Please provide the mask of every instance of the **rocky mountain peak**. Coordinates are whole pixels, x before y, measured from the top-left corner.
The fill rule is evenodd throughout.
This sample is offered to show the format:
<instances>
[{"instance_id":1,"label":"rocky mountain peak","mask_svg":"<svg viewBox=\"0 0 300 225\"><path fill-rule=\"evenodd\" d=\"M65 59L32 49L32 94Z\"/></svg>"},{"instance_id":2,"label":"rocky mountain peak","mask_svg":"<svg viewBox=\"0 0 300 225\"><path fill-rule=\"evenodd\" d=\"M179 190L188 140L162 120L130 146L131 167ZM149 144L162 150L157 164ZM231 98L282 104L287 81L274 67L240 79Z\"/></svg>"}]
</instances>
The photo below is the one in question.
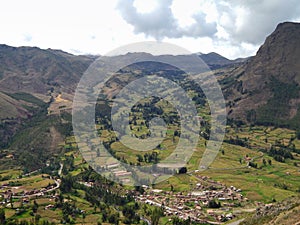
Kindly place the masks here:
<instances>
[{"instance_id":1,"label":"rocky mountain peak","mask_svg":"<svg viewBox=\"0 0 300 225\"><path fill-rule=\"evenodd\" d=\"M268 36L263 44L259 49L256 55L246 62L246 63L236 76L236 83L227 91L230 101L235 103L230 105L229 113L231 117L243 120L247 120L251 122L270 125L271 124L285 125L288 123L293 125L300 114L298 109L300 105L300 90L299 86L300 82L300 23L285 22L278 25L273 33Z\"/></svg>"},{"instance_id":2,"label":"rocky mountain peak","mask_svg":"<svg viewBox=\"0 0 300 225\"><path fill-rule=\"evenodd\" d=\"M259 49L255 57L248 63L246 67L245 72L247 79L244 80L244 88L250 90L259 89L263 87L268 81L271 75L283 82L289 82L294 81L300 84L300 65L299 61L300 55L300 23L285 22L278 25L273 33L267 37L263 45Z\"/></svg>"}]
</instances>

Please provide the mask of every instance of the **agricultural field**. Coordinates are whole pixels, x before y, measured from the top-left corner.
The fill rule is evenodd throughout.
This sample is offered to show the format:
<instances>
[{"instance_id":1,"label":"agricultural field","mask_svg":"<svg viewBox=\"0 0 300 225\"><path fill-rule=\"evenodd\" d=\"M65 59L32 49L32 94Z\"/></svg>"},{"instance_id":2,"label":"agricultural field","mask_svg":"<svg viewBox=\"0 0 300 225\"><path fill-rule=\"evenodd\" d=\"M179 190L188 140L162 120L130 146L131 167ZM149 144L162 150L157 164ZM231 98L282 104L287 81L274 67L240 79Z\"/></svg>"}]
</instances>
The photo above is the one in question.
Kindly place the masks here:
<instances>
[{"instance_id":1,"label":"agricultural field","mask_svg":"<svg viewBox=\"0 0 300 225\"><path fill-rule=\"evenodd\" d=\"M55 224L148 224L156 219L159 225L170 223L177 224L206 224L225 223L251 217L258 207L272 206L289 198L299 198L300 186L300 142L298 132L285 128L235 124L230 120L226 126L226 133L223 141L217 138L209 142L210 133L218 129L210 126L211 121L210 110L202 92L191 91L192 84L183 79L176 81L185 87L188 94L196 103L196 116L191 116L182 121L179 113L168 101L153 97L142 99L132 106L130 113L126 113L126 101L115 101L121 105L120 112L112 115L116 118L115 125L122 129L115 131L112 121L108 119L111 113L112 103L110 99L119 87L118 80L111 79L108 83L113 90L104 88L103 98L97 101L95 116L95 134L83 133L76 139L69 125L70 117L63 112L70 107L59 107L68 103L59 94L54 101L56 108L45 118L41 115L35 119L36 126L28 126L19 134L10 149L4 150L0 159L6 169L0 172L0 181L1 207L8 222L38 220ZM35 163L35 148L31 146L32 153L21 158L27 167L13 166L18 149L29 140L39 141L51 136L51 140L43 145L43 149L50 151L54 154L43 154L44 162ZM209 145L220 146L213 162L207 167L199 164ZM176 90L164 88L164 84L158 84L162 94L175 94ZM149 170L145 171L132 169L133 166L149 166ZM127 82L132 79L131 74L122 77L121 82ZM124 125L119 120L128 116L128 124ZM166 168L155 166L160 163L171 166ZM191 127L200 125L200 130L195 132ZM192 139L194 133L198 134L196 142ZM59 135L59 130L63 131L66 136ZM57 117L56 113L62 113L61 117ZM170 176L164 180L166 176L165 171ZM157 116L164 121L156 120ZM152 147L145 150L146 145ZM140 75L138 70L134 75ZM146 141L151 137L151 142ZM180 142L181 147L177 149Z\"/></svg>"},{"instance_id":2,"label":"agricultural field","mask_svg":"<svg viewBox=\"0 0 300 225\"><path fill-rule=\"evenodd\" d=\"M139 206L135 206L133 199L140 195L133 187L114 184L102 178L91 169L78 149L73 136L68 136L65 140L63 148L64 152L47 163L47 167L42 170L27 175L20 169L2 170L0 175L2 179L1 184L2 207L8 220L25 220L29 221L35 219L46 220L55 224L62 224L64 220L77 224L112 224L114 220L118 220L120 224L124 224L130 216L123 212L125 206L109 206L110 199L117 198L116 202L120 201L117 196L125 196L131 192L132 200L125 204L130 209L137 207L140 218L131 218L132 224L142 224L151 219L162 199L168 198L168 205L172 208L176 201L172 194L187 196L193 192L197 192L199 183L201 183L203 190L210 190L211 185L216 185L221 194L223 190L239 190L235 192L236 199L232 202L221 202L228 208L211 209L203 203L197 205L188 202L184 203L187 211L196 207L202 207L201 218L206 221L215 221L223 220L222 214L233 215L235 220L251 217L253 210L265 204L275 204L289 198L294 198L299 194L300 172L300 158L297 152L300 142L296 137L295 131L283 128L267 127L241 127L227 126L227 133L217 156L211 165L203 171L199 170L199 162L205 150L207 140L202 136L186 166L186 172L172 176L164 181L146 188L145 190L148 195L144 195L146 199L152 196L155 200L136 199ZM126 159L128 164L147 164L144 157L137 157L142 152L129 151L118 142L113 142L110 147L115 152L117 157ZM174 136L175 128L171 127L167 131L166 137L160 146L155 151L158 157L158 161L167 157L174 149L180 137ZM285 147L291 149L292 159L288 158L283 163L276 160L267 152L273 147ZM102 190L111 190L111 193L118 193L94 202L95 197L91 198L94 194L96 184L100 194ZM166 214L160 216L159 224L163 224L173 219L172 210ZM111 140L113 133L108 130L104 130L102 140ZM42 171L48 171L48 168L56 168L48 174ZM12 198L8 194L13 193ZM68 217L66 211L70 212ZM154 152L150 151L144 154Z\"/></svg>"}]
</instances>

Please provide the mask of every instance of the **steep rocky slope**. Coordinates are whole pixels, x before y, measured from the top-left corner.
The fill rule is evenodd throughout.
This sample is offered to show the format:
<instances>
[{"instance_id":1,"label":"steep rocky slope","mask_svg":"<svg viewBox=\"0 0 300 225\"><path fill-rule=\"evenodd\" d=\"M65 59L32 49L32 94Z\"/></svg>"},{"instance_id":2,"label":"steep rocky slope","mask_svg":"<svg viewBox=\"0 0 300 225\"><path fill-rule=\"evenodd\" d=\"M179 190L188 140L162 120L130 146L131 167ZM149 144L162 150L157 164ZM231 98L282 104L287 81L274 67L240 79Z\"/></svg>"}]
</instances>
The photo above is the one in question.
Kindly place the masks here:
<instances>
[{"instance_id":1,"label":"steep rocky slope","mask_svg":"<svg viewBox=\"0 0 300 225\"><path fill-rule=\"evenodd\" d=\"M265 42L260 48L255 56L248 60L246 64L229 73L222 81L228 85L224 89L224 94L228 101L228 105L229 117L237 120L241 120L255 123L285 125L289 125L295 122L298 117L298 109L300 101L300 87L299 89L300 80L300 24L287 22L279 24L274 32L267 38Z\"/></svg>"}]
</instances>

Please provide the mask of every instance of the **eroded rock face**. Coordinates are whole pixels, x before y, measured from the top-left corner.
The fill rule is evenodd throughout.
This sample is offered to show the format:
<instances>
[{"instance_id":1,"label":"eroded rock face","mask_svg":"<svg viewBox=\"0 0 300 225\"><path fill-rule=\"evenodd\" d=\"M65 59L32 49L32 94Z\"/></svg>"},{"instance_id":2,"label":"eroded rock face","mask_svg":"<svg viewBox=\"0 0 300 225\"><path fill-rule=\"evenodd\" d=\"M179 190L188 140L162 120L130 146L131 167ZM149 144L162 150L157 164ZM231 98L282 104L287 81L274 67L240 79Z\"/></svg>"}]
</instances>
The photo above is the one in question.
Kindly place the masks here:
<instances>
[{"instance_id":1,"label":"eroded rock face","mask_svg":"<svg viewBox=\"0 0 300 225\"><path fill-rule=\"evenodd\" d=\"M235 75L236 83L229 88L229 93L228 101L234 101L234 105L229 108L229 117L237 119L246 120L249 116L249 112L253 112L254 118L256 114L263 113L257 111L271 110L277 110L278 106L281 105L281 112L272 119L291 119L296 115L299 106L300 90L297 86L300 84L300 24L288 22L279 24L273 33L265 39L265 43L261 46L256 55L247 61L240 69L240 76Z\"/></svg>"},{"instance_id":2,"label":"eroded rock face","mask_svg":"<svg viewBox=\"0 0 300 225\"><path fill-rule=\"evenodd\" d=\"M265 42L260 48L257 53L255 57L250 60L245 69L245 74L242 79L244 81L243 84L244 89L249 90L249 91L263 88L269 81L271 76L275 77L279 80L283 82L289 82L294 81L300 83L300 24L287 22L279 24L276 29L271 35L267 37Z\"/></svg>"}]
</instances>

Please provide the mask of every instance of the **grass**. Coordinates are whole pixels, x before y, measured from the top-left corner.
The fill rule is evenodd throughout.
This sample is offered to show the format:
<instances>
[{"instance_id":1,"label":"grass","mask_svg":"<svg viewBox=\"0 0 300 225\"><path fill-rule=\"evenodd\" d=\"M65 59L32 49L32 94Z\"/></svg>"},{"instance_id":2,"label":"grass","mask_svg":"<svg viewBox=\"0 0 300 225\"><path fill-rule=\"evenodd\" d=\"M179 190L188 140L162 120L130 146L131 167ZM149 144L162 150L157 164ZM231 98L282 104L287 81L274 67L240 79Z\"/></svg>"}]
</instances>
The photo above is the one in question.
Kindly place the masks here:
<instances>
[{"instance_id":1,"label":"grass","mask_svg":"<svg viewBox=\"0 0 300 225\"><path fill-rule=\"evenodd\" d=\"M283 128L279 128L259 126L251 127L228 128L226 138L234 137L246 138L251 147L243 147L226 143L223 143L219 152L215 159L208 169L200 173L213 179L221 182L228 186L234 186L241 189L244 196L249 199L251 206L256 201L265 202L280 201L296 194L300 187L300 169L294 165L295 161L300 163L300 157L294 153L295 160L287 160L285 164L277 162L272 158L267 155L262 155L259 149L266 148L278 141L288 144L295 135L295 131ZM205 140L201 137L197 146L187 164L188 172L192 172L192 174L177 174L164 181L153 186L155 188L170 191L172 186L175 192L181 192L188 193L194 185L200 181L194 176L194 171L198 169L198 165L205 150ZM87 215L84 221L87 224L93 224L101 218L101 213L94 214L94 209L89 202L84 199L86 193L81 190L77 190L78 195L65 195L65 198L69 198L71 202L75 202L77 207L86 211ZM179 137L175 137L175 141L172 140L173 131L179 127L174 126L167 129L167 137L162 141L162 150L156 149L159 154L160 160L169 156L177 146ZM119 142L114 142L111 147L118 157L126 159L128 163L137 163L137 154L144 155L146 152L131 150ZM59 223L62 216L61 210L45 210L43 206L55 203L46 198L37 199L39 206L38 213L44 218L48 218L51 222ZM22 188L30 189L44 187L48 185L52 180L42 178L40 174L35 176L23 178L18 180ZM88 167L83 161L82 156L75 151L66 152L65 155L74 155L74 163L75 169L69 173L73 176L77 176L82 172L82 168ZM1 176L8 175L15 178L20 174L20 170L7 170L0 173ZM101 130L101 137L102 141L107 141L113 137L113 133L106 130ZM245 159L246 155L252 159L254 163L258 163L258 169L248 168L247 163ZM66 146L76 147L75 136L70 136L65 139ZM134 127L134 133L140 135L147 131L145 127L141 127L139 131ZM263 158L267 161L272 159L272 165L263 165ZM292 140L296 147L300 149L300 140ZM5 213L14 215L14 211L8 209ZM25 213L18 216L26 218L30 216ZM77 224L81 224L82 218L76 219ZM96 144L99 138L96 138L91 141ZM204 110L200 113L205 117L206 113ZM167 216L161 220L167 223ZM141 120L137 120L138 126L140 126ZM97 125L99 129L101 125Z\"/></svg>"},{"instance_id":2,"label":"grass","mask_svg":"<svg viewBox=\"0 0 300 225\"><path fill-rule=\"evenodd\" d=\"M186 192L190 190L191 186L191 184L195 185L196 182L197 184L197 179L194 177L187 174L178 174L176 175L171 177L167 180L157 184L154 187L158 189L166 190L170 191L171 189L171 184L173 187L175 192Z\"/></svg>"},{"instance_id":3,"label":"grass","mask_svg":"<svg viewBox=\"0 0 300 225\"><path fill-rule=\"evenodd\" d=\"M243 147L223 142L220 151L208 170L201 173L223 183L229 186L233 185L243 190L243 194L251 201L257 201L270 202L274 199L279 201L295 194L300 187L300 170L294 165L295 161L300 163L300 157L295 154L295 160L288 160L284 163L277 162L272 158L267 155L262 153L259 149L267 149L272 145L279 141L287 146L295 136L295 131L284 128L280 128L260 126L253 127L243 127L235 128L227 127L226 139L233 138L244 138L251 147ZM194 183L193 176L183 175L176 175L167 180L155 185L155 188L170 190L171 184L176 191L186 191L190 189L190 183ZM116 155L127 160L127 162L137 163L137 154L143 154L146 152L135 151L126 147L119 142L115 142L111 146ZM197 170L202 156L205 150L205 140L201 138L187 165L189 172ZM177 136L174 143L171 137L173 128L168 130L168 136L163 140L162 145L165 150L158 150L160 160L169 156L176 147L178 142ZM258 169L248 168L247 165L246 156L250 157L252 161L258 165ZM102 138L106 140L110 139L111 135L108 131L102 130ZM263 165L263 159L272 161L272 165ZM294 140L295 147L300 149L300 140ZM138 134L145 132L144 128L137 131L135 127L132 129ZM201 113L205 116L207 108L202 108ZM138 119L137 127L142 122Z\"/></svg>"},{"instance_id":4,"label":"grass","mask_svg":"<svg viewBox=\"0 0 300 225\"><path fill-rule=\"evenodd\" d=\"M285 125L289 125L293 127L299 125L298 121L294 121L289 119L289 113L290 107L288 103L291 99L299 97L299 88L297 84L293 82L294 83L285 83L278 80L274 77L271 77L269 87L272 92L273 96L268 100L266 104L259 108L256 112L256 121L262 124Z\"/></svg>"},{"instance_id":5,"label":"grass","mask_svg":"<svg viewBox=\"0 0 300 225\"><path fill-rule=\"evenodd\" d=\"M20 92L18 93L5 93L8 95L13 98L17 100L22 100L27 102L32 103L38 106L43 107L41 106L45 105L45 102L44 102L38 98L28 93Z\"/></svg>"},{"instance_id":6,"label":"grass","mask_svg":"<svg viewBox=\"0 0 300 225\"><path fill-rule=\"evenodd\" d=\"M19 114L18 109L16 105L17 103L13 99L1 92L0 93L0 103L2 107L1 108L0 114L0 118L3 119L15 117L19 116Z\"/></svg>"},{"instance_id":7,"label":"grass","mask_svg":"<svg viewBox=\"0 0 300 225\"><path fill-rule=\"evenodd\" d=\"M42 207L39 207L37 213L37 214L41 215L41 218L46 219L51 222L54 222L56 224L60 224L60 223L62 216L62 211L59 209L54 210L48 209L50 210L46 210Z\"/></svg>"},{"instance_id":8,"label":"grass","mask_svg":"<svg viewBox=\"0 0 300 225\"><path fill-rule=\"evenodd\" d=\"M264 214L259 216L255 215L245 215L245 220L240 224L246 225L267 224L281 225L298 224L299 220L300 207L299 204L299 198L292 197L287 199L283 201L278 204L273 204L272 208L274 209L270 210L264 210Z\"/></svg>"},{"instance_id":9,"label":"grass","mask_svg":"<svg viewBox=\"0 0 300 225\"><path fill-rule=\"evenodd\" d=\"M296 194L300 186L300 169L294 165L294 161L300 163L299 156L295 155L295 160L288 160L284 163L277 162L271 157L262 153L256 149L265 146L265 138L268 138L268 142L275 143L275 140L288 140L295 135L294 131L282 128L268 128L260 126L252 128L242 128L237 131L229 130L227 136L236 135L240 137L247 137L251 145L257 146L257 148L252 149L226 143L223 143L221 149L225 151L223 155L220 150L214 162L209 166L211 167L200 174L208 176L229 186L233 185L238 188L242 189L244 196L251 201L257 201L270 202L274 199L280 201ZM185 176L177 175L159 184L155 185L156 188L160 188L166 190L170 190L171 184L173 185L175 190L180 191L189 190L189 184L194 180ZM197 148L187 166L188 171L193 171L198 168L199 160L205 149L204 141L200 140ZM258 169L248 168L245 159L246 155L252 158L253 162L258 164ZM264 166L263 161L263 157L267 162L270 158L273 164ZM295 140L295 146L300 145L300 140ZM239 162L242 158L242 163Z\"/></svg>"},{"instance_id":10,"label":"grass","mask_svg":"<svg viewBox=\"0 0 300 225\"><path fill-rule=\"evenodd\" d=\"M39 189L45 187L46 187L50 184L54 184L55 182L51 179L41 177L44 175L37 175L35 176L28 177L17 179L12 179L5 181L0 182L0 185L7 184L11 183L12 186L19 186L17 187L19 188L14 191L18 192L35 189Z\"/></svg>"},{"instance_id":11,"label":"grass","mask_svg":"<svg viewBox=\"0 0 300 225\"><path fill-rule=\"evenodd\" d=\"M152 153L152 150L148 151L141 151L133 150L127 147L120 142L114 142L111 146L112 150L116 152L116 155L127 160L127 162L137 163L137 155L142 155L142 156L147 153ZM166 138L162 143L163 148L162 150L156 149L155 150L158 154L159 159L162 160L169 156L175 148L176 147L175 143L170 138ZM141 149L143 149L143 147L141 144Z\"/></svg>"},{"instance_id":12,"label":"grass","mask_svg":"<svg viewBox=\"0 0 300 225\"><path fill-rule=\"evenodd\" d=\"M8 170L4 170L0 171L0 176L3 177L9 177L10 179L14 179L19 177L22 173L23 172L19 169L12 169Z\"/></svg>"},{"instance_id":13,"label":"grass","mask_svg":"<svg viewBox=\"0 0 300 225\"><path fill-rule=\"evenodd\" d=\"M54 199L44 198L40 198L36 199L37 204L41 207L44 206L51 204L54 204L55 203ZM33 201L30 202L33 204Z\"/></svg>"},{"instance_id":14,"label":"grass","mask_svg":"<svg viewBox=\"0 0 300 225\"><path fill-rule=\"evenodd\" d=\"M280 188L274 187L274 183L267 176L263 176L254 169L243 169L245 170L227 172L225 173L222 171L206 171L202 174L208 176L229 186L234 186L238 188L242 189L243 193L245 197L252 201L257 201L270 202L274 199L280 201L286 198L295 194L293 191L288 190L284 190Z\"/></svg>"},{"instance_id":15,"label":"grass","mask_svg":"<svg viewBox=\"0 0 300 225\"><path fill-rule=\"evenodd\" d=\"M27 184L23 186L25 190L26 189L35 189L43 187L47 187L49 184L52 185L56 183L51 179L44 179L42 180L34 181L33 183Z\"/></svg>"},{"instance_id":16,"label":"grass","mask_svg":"<svg viewBox=\"0 0 300 225\"><path fill-rule=\"evenodd\" d=\"M5 211L5 217L8 218L9 218L15 215L15 210L13 209L7 208Z\"/></svg>"},{"instance_id":17,"label":"grass","mask_svg":"<svg viewBox=\"0 0 300 225\"><path fill-rule=\"evenodd\" d=\"M222 147L225 153L223 156L220 152L215 161L212 163L211 168L202 173L228 185L232 185L242 189L245 196L251 200L270 202L273 198L280 201L290 196L295 195L295 191L299 190L300 178L300 173L298 168L294 166L294 162L300 161L296 156L296 160L289 160L285 163L279 163L272 158L264 154L263 157L254 159L254 162L258 164L258 167L262 167L261 169L247 168L234 169L245 165L245 161L240 165L239 159L247 155L251 157L259 157L262 153L256 150L223 143ZM240 137L247 136L251 145L263 147L265 143L265 138L268 138L268 142L274 143L277 140L282 140L289 139L294 136L295 131L280 128L274 129L267 129L264 127L254 127L249 132L249 128L244 128L237 131L230 130L227 135L229 136L234 134L234 133ZM267 159L265 161L272 160L272 165L263 166L262 159L263 158ZM287 190L282 187L287 185ZM217 168L224 168L221 170L217 170Z\"/></svg>"}]
</instances>

